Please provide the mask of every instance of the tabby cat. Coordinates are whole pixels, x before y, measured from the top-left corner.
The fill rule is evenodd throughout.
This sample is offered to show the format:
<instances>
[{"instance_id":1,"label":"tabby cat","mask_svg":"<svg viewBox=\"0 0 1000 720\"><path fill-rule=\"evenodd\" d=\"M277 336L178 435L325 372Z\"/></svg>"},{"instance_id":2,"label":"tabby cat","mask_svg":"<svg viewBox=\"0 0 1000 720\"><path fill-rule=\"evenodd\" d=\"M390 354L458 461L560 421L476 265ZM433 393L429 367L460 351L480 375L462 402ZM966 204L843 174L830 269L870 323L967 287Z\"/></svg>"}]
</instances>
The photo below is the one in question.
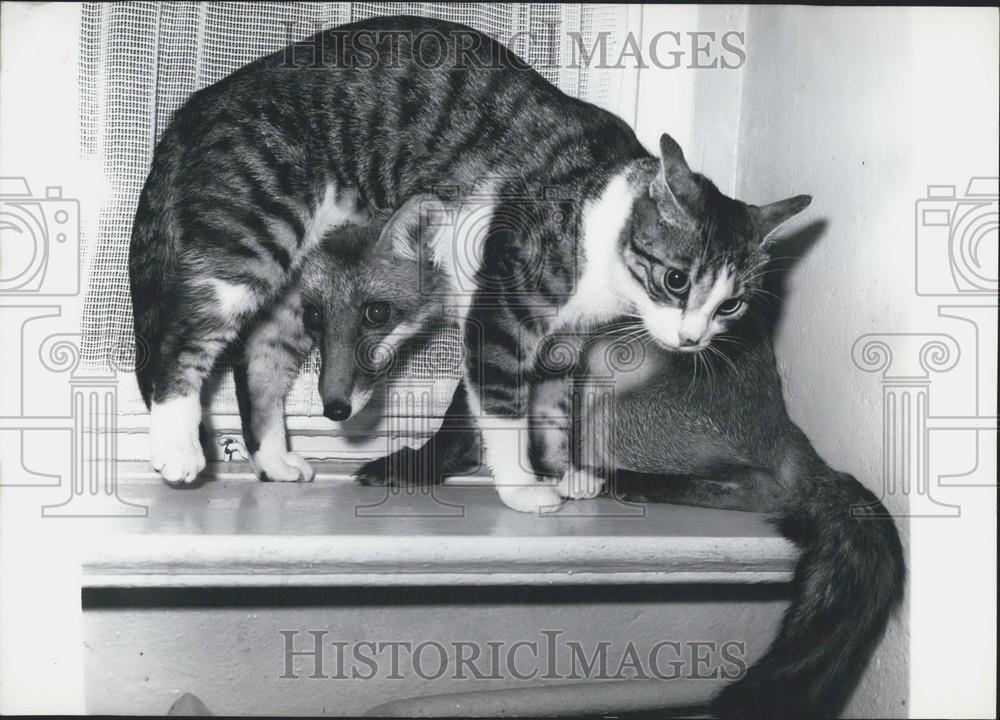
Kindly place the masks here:
<instances>
[{"instance_id":1,"label":"tabby cat","mask_svg":"<svg viewBox=\"0 0 1000 720\"><path fill-rule=\"evenodd\" d=\"M536 348L545 336L561 328L585 327L635 307L649 319L654 335L673 347L695 350L716 322L718 301L736 317L742 288L735 271L747 254L738 247L732 262L714 267L710 294L692 294L683 313L672 292L664 253L687 228L674 194L687 188L667 186L676 173L679 147L664 135L662 162L648 154L622 119L559 91L504 46L467 27L421 17L375 18L327 31L248 65L194 95L175 114L157 146L134 222L130 258L139 386L150 409L151 463L168 482L192 482L206 462L199 444L200 391L217 358L255 315L275 303L307 251L333 226L364 221L372 208L395 208L419 193L451 185L452 224L426 233L426 250L450 278L467 332L467 395L480 419L486 455L503 503L519 511L555 509L562 500L553 486L537 482L523 442ZM804 197L756 209L720 196L719 235L735 222L761 237L804 206ZM343 398L325 398L331 416L343 420Z\"/></svg>"}]
</instances>

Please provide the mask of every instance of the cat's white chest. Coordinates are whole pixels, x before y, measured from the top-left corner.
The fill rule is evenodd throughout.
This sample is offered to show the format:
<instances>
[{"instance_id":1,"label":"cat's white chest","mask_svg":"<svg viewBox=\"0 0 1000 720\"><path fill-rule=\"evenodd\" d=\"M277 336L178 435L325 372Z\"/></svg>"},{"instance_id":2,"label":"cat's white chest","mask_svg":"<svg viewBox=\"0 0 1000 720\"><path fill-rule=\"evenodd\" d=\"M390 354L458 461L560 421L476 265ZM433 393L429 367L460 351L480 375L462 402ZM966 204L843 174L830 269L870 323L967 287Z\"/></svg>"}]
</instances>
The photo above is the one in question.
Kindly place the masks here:
<instances>
[{"instance_id":1,"label":"cat's white chest","mask_svg":"<svg viewBox=\"0 0 1000 720\"><path fill-rule=\"evenodd\" d=\"M579 240L583 245L582 272L578 273L576 286L569 301L560 309L556 323L557 329L586 329L601 322L620 316L630 306L626 296L626 287L630 279L620 249L620 238L631 211L634 199L623 174L612 179L600 196L589 204L583 215Z\"/></svg>"},{"instance_id":2,"label":"cat's white chest","mask_svg":"<svg viewBox=\"0 0 1000 720\"><path fill-rule=\"evenodd\" d=\"M605 273L596 272L590 273L585 270L569 302L560 308L556 325L559 330L574 329L585 330L601 322L621 315L626 306L618 296L612 292Z\"/></svg>"}]
</instances>

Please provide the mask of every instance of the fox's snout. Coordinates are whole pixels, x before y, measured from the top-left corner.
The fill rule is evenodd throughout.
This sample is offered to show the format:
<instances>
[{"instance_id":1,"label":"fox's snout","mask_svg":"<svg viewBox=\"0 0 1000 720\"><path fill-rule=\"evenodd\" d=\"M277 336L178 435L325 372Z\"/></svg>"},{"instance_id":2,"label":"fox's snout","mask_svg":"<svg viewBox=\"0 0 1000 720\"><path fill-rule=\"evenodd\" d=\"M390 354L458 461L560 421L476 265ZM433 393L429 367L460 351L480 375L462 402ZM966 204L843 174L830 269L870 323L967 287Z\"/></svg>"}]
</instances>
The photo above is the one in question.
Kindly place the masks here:
<instances>
[{"instance_id":1,"label":"fox's snout","mask_svg":"<svg viewBox=\"0 0 1000 720\"><path fill-rule=\"evenodd\" d=\"M357 368L352 343L334 342L323 347L319 389L323 404L325 417L338 422L348 419L357 408L353 408L351 400L355 390Z\"/></svg>"},{"instance_id":2,"label":"fox's snout","mask_svg":"<svg viewBox=\"0 0 1000 720\"><path fill-rule=\"evenodd\" d=\"M324 416L336 422L343 422L359 412L367 405L373 394L378 380L378 374L370 370L365 363L359 362L352 342L338 342L334 340L322 348L322 367L319 380L319 392L322 399Z\"/></svg>"},{"instance_id":3,"label":"fox's snout","mask_svg":"<svg viewBox=\"0 0 1000 720\"><path fill-rule=\"evenodd\" d=\"M333 421L344 421L350 417L352 410L350 403L341 399L324 400L324 416Z\"/></svg>"}]
</instances>

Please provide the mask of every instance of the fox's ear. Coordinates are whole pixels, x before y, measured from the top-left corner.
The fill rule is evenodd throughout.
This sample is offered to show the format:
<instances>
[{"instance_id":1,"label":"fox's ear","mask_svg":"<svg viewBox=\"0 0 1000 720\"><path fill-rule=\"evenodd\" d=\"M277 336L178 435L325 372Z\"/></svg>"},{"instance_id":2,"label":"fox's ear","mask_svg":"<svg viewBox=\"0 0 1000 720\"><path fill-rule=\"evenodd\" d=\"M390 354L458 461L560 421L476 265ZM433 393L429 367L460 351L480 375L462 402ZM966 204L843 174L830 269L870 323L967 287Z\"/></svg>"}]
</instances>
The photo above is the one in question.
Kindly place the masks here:
<instances>
[{"instance_id":1,"label":"fox's ear","mask_svg":"<svg viewBox=\"0 0 1000 720\"><path fill-rule=\"evenodd\" d=\"M799 195L797 196L762 206L749 206L750 214L754 224L754 230L762 246L767 246L770 242L769 238L783 225L808 207L812 201L812 197L808 195Z\"/></svg>"},{"instance_id":2,"label":"fox's ear","mask_svg":"<svg viewBox=\"0 0 1000 720\"><path fill-rule=\"evenodd\" d=\"M447 208L443 202L433 195L427 194L420 194L409 199L388 219L379 236L378 245L391 244L393 254L402 259L413 261L431 261L433 256L432 250L437 233L446 221Z\"/></svg>"}]
</instances>

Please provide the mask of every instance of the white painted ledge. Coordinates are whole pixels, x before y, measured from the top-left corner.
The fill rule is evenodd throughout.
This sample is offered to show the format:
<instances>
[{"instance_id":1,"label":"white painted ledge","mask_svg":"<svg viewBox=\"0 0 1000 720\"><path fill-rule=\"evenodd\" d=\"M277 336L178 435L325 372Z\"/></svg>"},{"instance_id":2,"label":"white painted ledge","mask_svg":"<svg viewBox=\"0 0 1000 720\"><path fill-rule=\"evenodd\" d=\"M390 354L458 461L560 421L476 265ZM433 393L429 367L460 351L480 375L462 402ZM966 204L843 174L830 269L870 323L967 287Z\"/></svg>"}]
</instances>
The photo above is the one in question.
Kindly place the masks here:
<instances>
[{"instance_id":1,"label":"white painted ledge","mask_svg":"<svg viewBox=\"0 0 1000 720\"><path fill-rule=\"evenodd\" d=\"M81 551L84 588L170 587L619 584L786 582L797 550L772 530L764 515L662 505L632 506L605 499L567 503L558 513L540 516L516 513L504 507L484 478L455 479L433 491L410 492L361 487L346 479L344 464L324 464L311 484L258 483L242 464L220 465L217 478L194 488L174 489L141 468L125 469L118 493L123 500L148 507L147 517L98 519Z\"/></svg>"},{"instance_id":2,"label":"white painted ledge","mask_svg":"<svg viewBox=\"0 0 1000 720\"><path fill-rule=\"evenodd\" d=\"M634 713L661 714L667 710L687 710L683 717L712 717L696 713L695 708L704 707L722 684L710 688L695 684L673 684L667 690L662 680L627 680L626 681L576 682L544 687L514 688L423 696L383 703L368 710L364 715L373 717L527 717L609 715L606 708L614 708L614 714Z\"/></svg>"}]
</instances>

